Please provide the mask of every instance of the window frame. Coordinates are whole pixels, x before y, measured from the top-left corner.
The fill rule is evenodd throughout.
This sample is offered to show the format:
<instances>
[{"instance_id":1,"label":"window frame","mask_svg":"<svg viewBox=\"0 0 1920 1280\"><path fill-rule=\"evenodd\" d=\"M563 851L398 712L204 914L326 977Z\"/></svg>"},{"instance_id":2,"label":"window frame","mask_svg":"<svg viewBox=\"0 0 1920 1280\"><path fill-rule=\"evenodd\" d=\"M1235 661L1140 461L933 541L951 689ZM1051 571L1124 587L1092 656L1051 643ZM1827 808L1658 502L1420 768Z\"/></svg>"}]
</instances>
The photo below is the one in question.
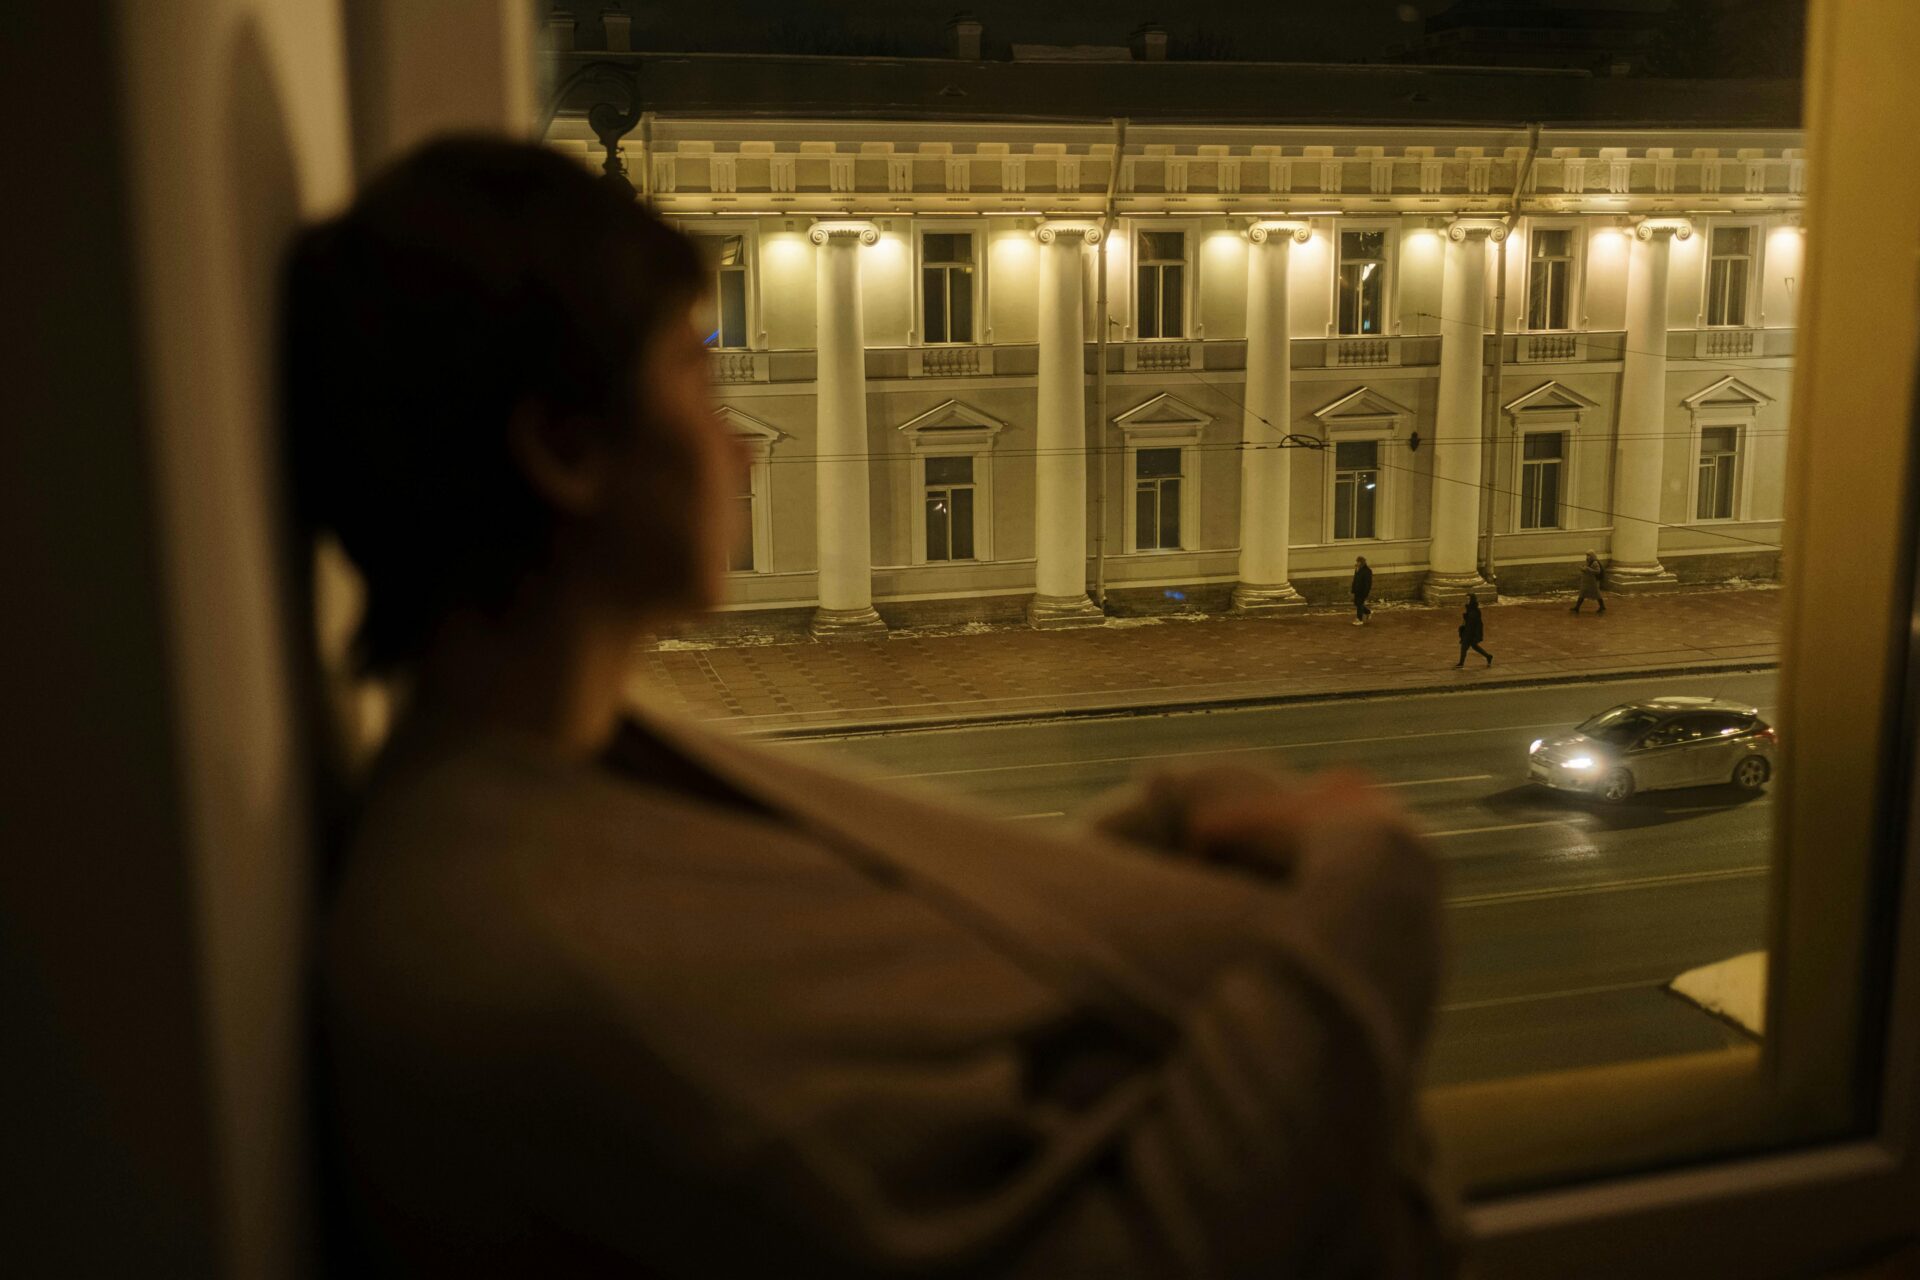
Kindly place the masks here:
<instances>
[{"instance_id":1,"label":"window frame","mask_svg":"<svg viewBox=\"0 0 1920 1280\"><path fill-rule=\"evenodd\" d=\"M1346 546L1385 541L1386 509L1388 493L1388 467L1384 459L1385 446L1393 439L1390 434L1375 435L1367 432L1348 432L1328 443L1328 455L1325 515L1325 540L1329 545ZM1376 477L1374 505L1374 532L1366 537L1337 537L1337 509L1341 469L1338 462L1338 447L1342 444L1372 444L1376 450L1374 470Z\"/></svg>"},{"instance_id":2,"label":"window frame","mask_svg":"<svg viewBox=\"0 0 1920 1280\"><path fill-rule=\"evenodd\" d=\"M916 453L916 465L920 480L919 527L922 552L919 562L934 565L977 562L979 549L982 456L964 448L926 448ZM969 476L964 485L950 481L941 482L944 492L949 494L962 487L971 494L969 539L971 554L964 557L951 554L937 558L932 555L927 526L927 503L935 485L927 473L928 463L933 459L964 458L969 464ZM951 553L952 532L956 525L951 508L948 513L949 549Z\"/></svg>"},{"instance_id":3,"label":"window frame","mask_svg":"<svg viewBox=\"0 0 1920 1280\"><path fill-rule=\"evenodd\" d=\"M1191 341L1196 328L1195 307L1198 297L1198 255L1195 250L1199 224L1196 219L1135 219L1129 229L1129 253L1127 287L1130 302L1129 339L1140 342L1168 342ZM1139 271L1144 264L1139 249L1146 234L1176 232L1183 236L1182 281L1182 325L1179 333L1147 336L1142 331L1142 301L1139 291ZM1158 259L1162 264L1171 260Z\"/></svg>"},{"instance_id":4,"label":"window frame","mask_svg":"<svg viewBox=\"0 0 1920 1280\"><path fill-rule=\"evenodd\" d=\"M1852 449L1817 448L1818 433L1802 430L1789 439L1787 540L1795 572L1783 614L1784 679L1772 723L1781 727L1769 946L1792 961L1769 967L1767 1046L1427 1091L1424 1107L1453 1176L1479 1192L1466 1213L1477 1274L1489 1280L1550 1275L1721 1274L1778 1277L1839 1270L1913 1237L1920 1186L1920 882L1912 872L1920 827L1920 582L1915 571L1916 424L1912 360L1920 329L1910 298L1920 290L1920 262L1877 250L1887 225L1920 225L1920 184L1912 174L1889 186L1883 163L1920 107L1920 84L1888 49L1920 46L1920 11L1893 0L1813 5L1808 14L1809 241L1802 342L1794 378L1794 421L1848 423ZM1891 332L1864 354L1856 335L1863 299Z\"/></svg>"},{"instance_id":5,"label":"window frame","mask_svg":"<svg viewBox=\"0 0 1920 1280\"><path fill-rule=\"evenodd\" d=\"M1748 430L1753 418L1743 415L1709 414L1696 417L1692 429L1690 508L1688 524L1701 525L1738 523L1744 520L1746 512L1746 491L1748 476ZM1705 436L1709 430L1732 430L1734 441L1729 514L1722 516L1704 515L1700 509L1700 468L1706 457Z\"/></svg>"},{"instance_id":6,"label":"window frame","mask_svg":"<svg viewBox=\"0 0 1920 1280\"><path fill-rule=\"evenodd\" d=\"M1129 451L1130 507L1132 518L1129 524L1129 550L1143 555L1185 550L1189 534L1187 504L1189 478L1188 450L1180 444L1155 442L1139 445ZM1139 496L1142 484L1149 482L1156 488L1155 509L1161 513L1160 525L1164 525L1165 481L1170 479L1178 481L1179 506L1176 515L1179 538L1174 546L1157 545L1150 547L1140 545ZM1150 452L1164 452L1173 454L1177 460L1178 470L1174 476L1142 477L1138 472L1141 455Z\"/></svg>"},{"instance_id":7,"label":"window frame","mask_svg":"<svg viewBox=\"0 0 1920 1280\"><path fill-rule=\"evenodd\" d=\"M1202 484L1200 443L1214 419L1171 393L1160 393L1116 416L1112 420L1122 439L1121 461L1127 496L1122 505L1124 555L1156 556L1201 550L1200 527ZM1181 545L1176 548L1140 548L1138 539L1135 488L1139 450L1178 447L1181 451Z\"/></svg>"},{"instance_id":8,"label":"window frame","mask_svg":"<svg viewBox=\"0 0 1920 1280\"><path fill-rule=\"evenodd\" d=\"M959 347L987 345L991 339L987 320L987 255L989 242L979 219L965 218L915 218L912 229L913 258L911 283L912 305L909 327L911 345L931 347ZM973 337L963 342L928 340L924 332L925 296L926 237L930 235L967 235L973 244L972 303Z\"/></svg>"},{"instance_id":9,"label":"window frame","mask_svg":"<svg viewBox=\"0 0 1920 1280\"><path fill-rule=\"evenodd\" d=\"M1516 434L1516 477L1513 491L1515 495L1513 532L1529 534L1558 532L1567 530L1565 516L1569 506L1568 497L1572 485L1575 450L1575 421L1524 424ZM1562 441L1560 457L1553 460L1559 468L1556 493L1555 523L1548 525L1526 525L1525 520L1526 509L1525 484L1526 472L1531 460L1526 457L1526 443L1532 436L1558 436Z\"/></svg>"},{"instance_id":10,"label":"window frame","mask_svg":"<svg viewBox=\"0 0 1920 1280\"><path fill-rule=\"evenodd\" d=\"M721 404L714 415L746 448L749 455L747 494L750 500L751 543L754 555L754 567L746 570L734 569L729 562L726 573L729 578L750 578L773 573L773 491L772 452L787 434L729 404Z\"/></svg>"},{"instance_id":11,"label":"window frame","mask_svg":"<svg viewBox=\"0 0 1920 1280\"><path fill-rule=\"evenodd\" d=\"M1400 333L1398 256L1401 225L1398 220L1371 216L1348 217L1343 216L1332 219L1331 236L1331 277L1329 283L1327 332L1330 336L1368 339L1389 337ZM1385 274L1382 286L1383 328L1377 333L1344 333L1340 327L1340 276L1343 263L1342 236L1346 231L1365 232L1378 231L1383 233L1382 270Z\"/></svg>"},{"instance_id":12,"label":"window frame","mask_svg":"<svg viewBox=\"0 0 1920 1280\"><path fill-rule=\"evenodd\" d=\"M1587 242L1587 224L1584 218L1529 218L1523 246L1523 275L1520 300L1522 312L1519 330L1530 333L1582 333L1588 325L1585 310L1585 265ZM1561 231L1569 231L1569 265L1567 289L1567 324L1562 328L1535 328L1530 312L1534 238L1537 231Z\"/></svg>"},{"instance_id":13,"label":"window frame","mask_svg":"<svg viewBox=\"0 0 1920 1280\"><path fill-rule=\"evenodd\" d=\"M1700 219L1695 232L1702 235L1700 278L1701 298L1698 323L1701 328L1737 330L1759 328L1757 320L1763 278L1765 241L1764 220L1759 217L1733 216L1714 216ZM1748 271L1741 303L1743 317L1739 323L1713 323L1710 319L1712 303L1711 291L1714 258L1713 241L1716 230L1737 228L1749 232Z\"/></svg>"},{"instance_id":14,"label":"window frame","mask_svg":"<svg viewBox=\"0 0 1920 1280\"><path fill-rule=\"evenodd\" d=\"M909 544L913 567L942 567L989 563L994 560L993 525L993 465L996 442L1006 424L956 399L948 399L900 424L895 430L907 442L910 521ZM927 486L926 461L929 457L969 456L974 462L974 555L967 559L928 560L924 505Z\"/></svg>"},{"instance_id":15,"label":"window frame","mask_svg":"<svg viewBox=\"0 0 1920 1280\"><path fill-rule=\"evenodd\" d=\"M745 280L745 311L746 345L741 347L709 346L709 351L761 351L767 349L766 335L762 327L759 291L759 226L756 220L748 218L715 217L678 219L674 222L675 228L692 237L739 235L742 239L743 273Z\"/></svg>"}]
</instances>

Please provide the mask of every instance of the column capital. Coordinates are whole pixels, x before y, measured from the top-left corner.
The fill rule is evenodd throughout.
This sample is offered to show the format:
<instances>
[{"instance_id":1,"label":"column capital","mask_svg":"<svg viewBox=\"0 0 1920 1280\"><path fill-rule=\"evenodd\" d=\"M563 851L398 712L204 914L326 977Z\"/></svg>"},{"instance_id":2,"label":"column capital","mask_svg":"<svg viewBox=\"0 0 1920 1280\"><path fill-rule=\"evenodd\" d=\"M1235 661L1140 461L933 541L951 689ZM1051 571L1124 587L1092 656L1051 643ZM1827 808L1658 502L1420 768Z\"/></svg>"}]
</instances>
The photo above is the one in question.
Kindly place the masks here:
<instances>
[{"instance_id":1,"label":"column capital","mask_svg":"<svg viewBox=\"0 0 1920 1280\"><path fill-rule=\"evenodd\" d=\"M815 220L809 231L809 238L814 245L825 245L833 239L853 240L860 244L872 245L878 242L880 232L877 226L871 221L852 219L834 219L830 220Z\"/></svg>"},{"instance_id":2,"label":"column capital","mask_svg":"<svg viewBox=\"0 0 1920 1280\"><path fill-rule=\"evenodd\" d=\"M1498 218L1478 217L1458 217L1451 221L1447 229L1448 238L1455 242L1463 242L1471 235L1477 236L1484 235L1490 243L1498 243L1507 238L1508 228L1504 220Z\"/></svg>"},{"instance_id":3,"label":"column capital","mask_svg":"<svg viewBox=\"0 0 1920 1280\"><path fill-rule=\"evenodd\" d=\"M1096 221L1084 219L1049 219L1041 222L1034 232L1036 239L1043 245L1053 244L1058 237L1080 237L1087 245L1097 245L1101 238L1100 227Z\"/></svg>"},{"instance_id":4,"label":"column capital","mask_svg":"<svg viewBox=\"0 0 1920 1280\"><path fill-rule=\"evenodd\" d=\"M1670 235L1675 239L1684 241L1692 236L1693 228L1691 219L1683 217L1649 217L1638 221L1632 230L1635 238L1643 242L1651 241L1655 235Z\"/></svg>"},{"instance_id":5,"label":"column capital","mask_svg":"<svg viewBox=\"0 0 1920 1280\"><path fill-rule=\"evenodd\" d=\"M1277 236L1281 233L1286 233L1294 243L1304 244L1312 237L1312 227L1309 221L1301 219L1260 218L1251 222L1245 232L1249 240L1257 244L1266 242L1270 236Z\"/></svg>"}]
</instances>

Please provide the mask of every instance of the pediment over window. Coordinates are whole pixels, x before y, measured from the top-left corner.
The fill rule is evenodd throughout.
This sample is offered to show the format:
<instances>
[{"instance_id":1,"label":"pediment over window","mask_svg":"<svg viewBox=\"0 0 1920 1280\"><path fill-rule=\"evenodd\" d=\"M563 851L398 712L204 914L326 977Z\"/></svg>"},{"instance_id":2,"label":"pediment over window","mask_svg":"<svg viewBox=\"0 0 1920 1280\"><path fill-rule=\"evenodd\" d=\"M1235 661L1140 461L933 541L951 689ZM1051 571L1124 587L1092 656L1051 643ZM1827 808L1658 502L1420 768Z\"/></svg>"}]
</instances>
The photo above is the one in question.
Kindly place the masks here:
<instances>
[{"instance_id":1,"label":"pediment over window","mask_svg":"<svg viewBox=\"0 0 1920 1280\"><path fill-rule=\"evenodd\" d=\"M1160 430L1185 431L1198 431L1211 423L1214 419L1212 415L1169 393L1162 393L1114 417L1114 423L1124 431Z\"/></svg>"},{"instance_id":2,"label":"pediment over window","mask_svg":"<svg viewBox=\"0 0 1920 1280\"><path fill-rule=\"evenodd\" d=\"M895 429L907 438L929 442L947 438L990 439L1006 428L1006 423L958 400L950 399L898 425Z\"/></svg>"},{"instance_id":3,"label":"pediment over window","mask_svg":"<svg viewBox=\"0 0 1920 1280\"><path fill-rule=\"evenodd\" d=\"M1363 386L1316 411L1311 415L1329 431L1347 427L1375 427L1413 418L1413 411L1367 386Z\"/></svg>"},{"instance_id":4,"label":"pediment over window","mask_svg":"<svg viewBox=\"0 0 1920 1280\"><path fill-rule=\"evenodd\" d=\"M1729 410L1751 412L1773 402L1773 397L1750 386L1734 376L1727 376L1696 393L1683 399L1682 404L1694 413Z\"/></svg>"},{"instance_id":5,"label":"pediment over window","mask_svg":"<svg viewBox=\"0 0 1920 1280\"><path fill-rule=\"evenodd\" d=\"M1598 402L1554 380L1549 380L1503 405L1503 412L1519 418L1575 417L1599 407Z\"/></svg>"},{"instance_id":6,"label":"pediment over window","mask_svg":"<svg viewBox=\"0 0 1920 1280\"><path fill-rule=\"evenodd\" d=\"M723 405L716 412L715 416L734 433L762 446L769 446L788 437L788 433L783 432L767 423L728 405Z\"/></svg>"}]
</instances>

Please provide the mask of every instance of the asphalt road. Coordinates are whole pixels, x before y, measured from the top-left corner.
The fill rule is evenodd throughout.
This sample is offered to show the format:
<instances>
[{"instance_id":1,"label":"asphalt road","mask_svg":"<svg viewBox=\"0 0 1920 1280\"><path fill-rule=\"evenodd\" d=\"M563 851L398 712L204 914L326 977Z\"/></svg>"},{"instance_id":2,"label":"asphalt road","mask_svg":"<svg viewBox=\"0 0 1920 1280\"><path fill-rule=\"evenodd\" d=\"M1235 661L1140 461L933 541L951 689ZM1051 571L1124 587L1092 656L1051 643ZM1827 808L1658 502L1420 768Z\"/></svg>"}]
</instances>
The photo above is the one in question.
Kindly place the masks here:
<instances>
[{"instance_id":1,"label":"asphalt road","mask_svg":"<svg viewBox=\"0 0 1920 1280\"><path fill-rule=\"evenodd\" d=\"M1450 970L1429 1065L1430 1081L1446 1083L1741 1044L1742 1034L1663 989L1687 968L1762 947L1772 802L1719 788L1641 794L1618 806L1540 791L1524 782L1527 743L1630 697L1688 693L1737 698L1771 710L1774 677L1768 673L1582 684L1293 705L1261 709L1066 720L810 740L790 746L919 783L959 791L1019 822L1068 823L1107 790L1150 768L1212 761L1275 762L1300 770L1346 763L1364 767L1420 816L1446 866Z\"/></svg>"}]
</instances>

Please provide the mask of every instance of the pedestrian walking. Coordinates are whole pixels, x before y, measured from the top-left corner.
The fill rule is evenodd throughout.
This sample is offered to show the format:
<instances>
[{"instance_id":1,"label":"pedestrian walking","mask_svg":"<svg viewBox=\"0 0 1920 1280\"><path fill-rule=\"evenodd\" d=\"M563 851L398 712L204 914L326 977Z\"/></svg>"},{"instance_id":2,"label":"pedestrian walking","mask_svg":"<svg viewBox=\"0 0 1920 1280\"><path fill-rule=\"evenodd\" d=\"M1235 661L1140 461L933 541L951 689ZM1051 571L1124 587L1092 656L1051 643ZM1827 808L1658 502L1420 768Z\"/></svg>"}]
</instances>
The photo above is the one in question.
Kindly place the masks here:
<instances>
[{"instance_id":1,"label":"pedestrian walking","mask_svg":"<svg viewBox=\"0 0 1920 1280\"><path fill-rule=\"evenodd\" d=\"M1365 624L1373 612L1368 604L1372 585L1372 572L1364 556L1356 557L1354 572L1351 583L1351 591L1356 617L1353 625L1360 626Z\"/></svg>"},{"instance_id":2,"label":"pedestrian walking","mask_svg":"<svg viewBox=\"0 0 1920 1280\"><path fill-rule=\"evenodd\" d=\"M1591 598L1598 606L1598 612L1603 614L1607 608L1602 592L1605 576L1605 567L1594 552L1590 550L1585 553L1585 561L1580 571L1580 591L1572 612L1579 613L1584 602Z\"/></svg>"},{"instance_id":3,"label":"pedestrian walking","mask_svg":"<svg viewBox=\"0 0 1920 1280\"><path fill-rule=\"evenodd\" d=\"M1458 630L1461 651L1455 668L1461 667L1469 650L1484 656L1488 666L1492 666L1493 656L1481 646L1480 642L1484 637L1484 624L1477 598L1472 592L1466 596L1462 622Z\"/></svg>"}]
</instances>

